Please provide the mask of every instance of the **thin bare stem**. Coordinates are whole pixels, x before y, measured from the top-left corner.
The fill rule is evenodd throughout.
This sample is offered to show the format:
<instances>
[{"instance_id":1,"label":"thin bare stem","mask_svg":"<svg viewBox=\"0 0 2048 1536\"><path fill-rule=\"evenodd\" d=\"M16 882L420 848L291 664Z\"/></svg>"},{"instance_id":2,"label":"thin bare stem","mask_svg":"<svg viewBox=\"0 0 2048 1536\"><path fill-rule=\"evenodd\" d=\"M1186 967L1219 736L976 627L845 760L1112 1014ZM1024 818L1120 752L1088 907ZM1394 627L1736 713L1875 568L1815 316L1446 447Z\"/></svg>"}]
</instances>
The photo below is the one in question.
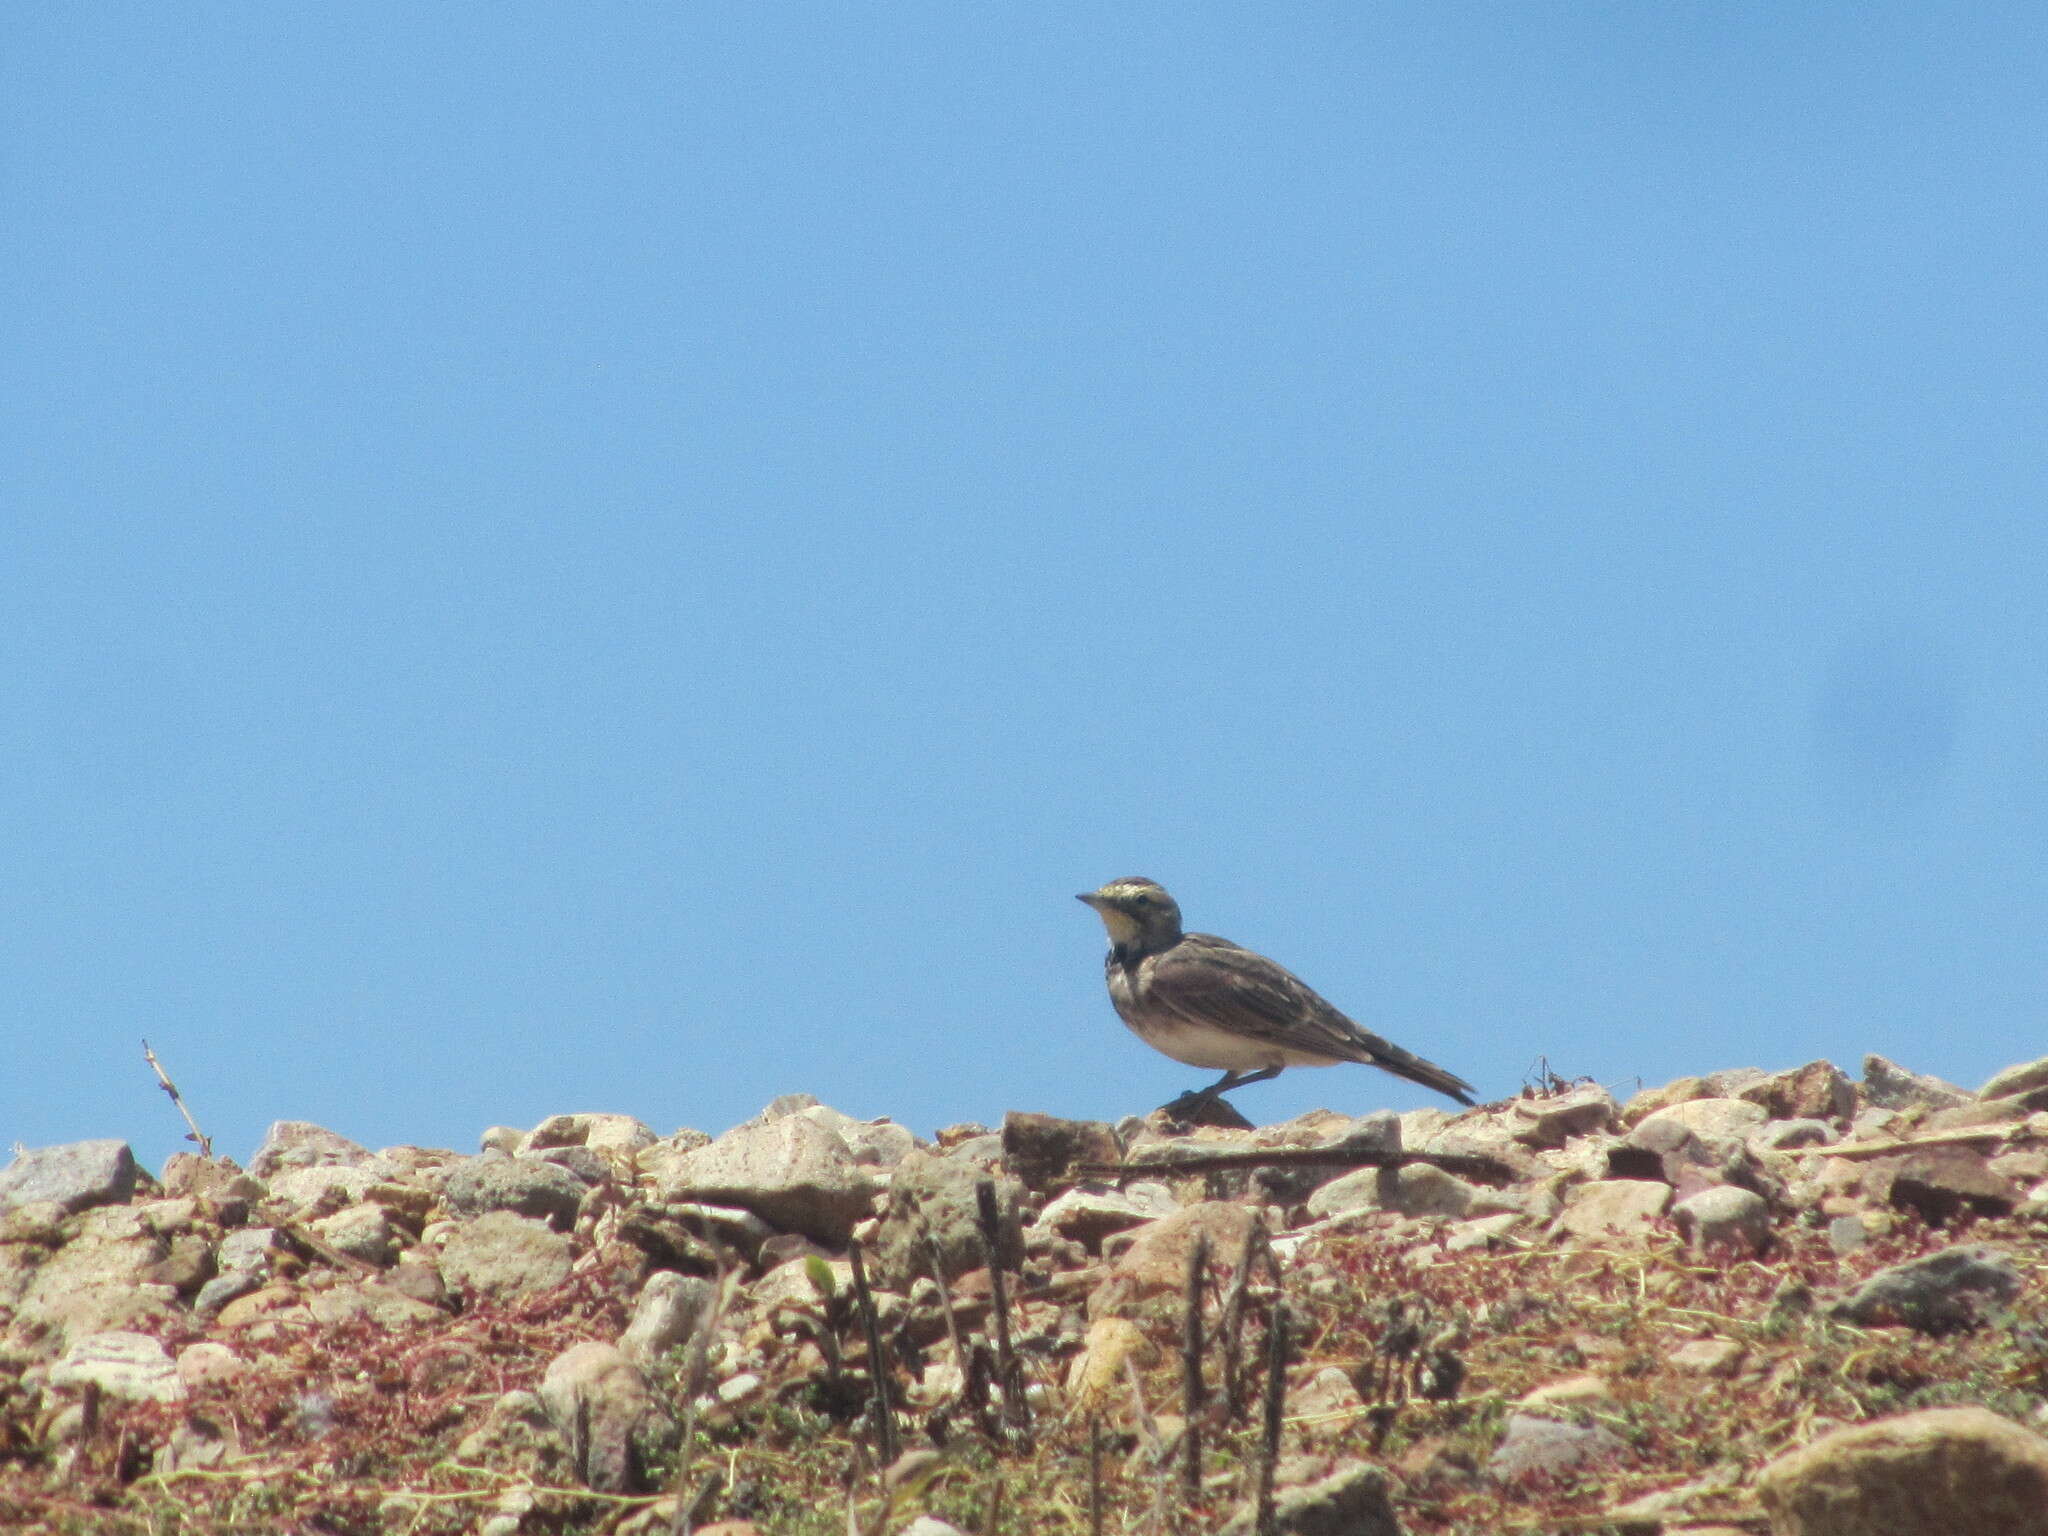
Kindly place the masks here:
<instances>
[{"instance_id":1,"label":"thin bare stem","mask_svg":"<svg viewBox=\"0 0 2048 1536\"><path fill-rule=\"evenodd\" d=\"M1183 1432L1183 1477L1186 1490L1191 1496L1199 1492L1201 1473L1200 1413L1206 1398L1202 1367L1204 1336L1202 1313L1202 1294L1209 1256L1208 1233L1198 1232L1189 1255L1186 1280L1183 1350L1184 1427Z\"/></svg>"},{"instance_id":2,"label":"thin bare stem","mask_svg":"<svg viewBox=\"0 0 2048 1536\"><path fill-rule=\"evenodd\" d=\"M1255 1530L1258 1536L1275 1536L1274 1483L1283 1424L1288 1350L1289 1315L1284 1301L1276 1301L1270 1313L1266 1337L1267 1353L1262 1455L1259 1474Z\"/></svg>"},{"instance_id":3,"label":"thin bare stem","mask_svg":"<svg viewBox=\"0 0 2048 1536\"><path fill-rule=\"evenodd\" d=\"M199 1147L202 1157L213 1158L212 1142L200 1129L176 1086L168 1076L145 1038L142 1045L146 1060L154 1072L162 1089L168 1094L188 1126L187 1140L194 1142Z\"/></svg>"}]
</instances>

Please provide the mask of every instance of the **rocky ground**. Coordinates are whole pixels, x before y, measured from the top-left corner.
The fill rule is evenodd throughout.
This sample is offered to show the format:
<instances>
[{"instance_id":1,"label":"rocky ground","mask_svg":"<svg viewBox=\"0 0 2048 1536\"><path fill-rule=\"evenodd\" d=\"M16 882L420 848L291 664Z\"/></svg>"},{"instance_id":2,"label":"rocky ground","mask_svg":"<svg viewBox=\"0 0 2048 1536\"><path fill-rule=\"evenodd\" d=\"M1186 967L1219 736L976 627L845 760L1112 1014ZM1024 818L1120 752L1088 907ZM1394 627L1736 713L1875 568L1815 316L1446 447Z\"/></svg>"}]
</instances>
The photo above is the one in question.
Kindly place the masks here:
<instances>
[{"instance_id":1,"label":"rocky ground","mask_svg":"<svg viewBox=\"0 0 2048 1536\"><path fill-rule=\"evenodd\" d=\"M374 1152L311 1124L280 1122L248 1165L181 1154L153 1178L114 1140L22 1151L0 1175L0 1529L46 1532L668 1532L842 1535L1268 1531L1335 1536L1522 1531L1907 1536L2048 1530L2048 1059L2009 1069L1974 1093L1869 1057L1856 1081L1829 1064L1684 1079L1619 1102L1600 1086L1552 1081L1472 1111L1309 1117L1261 1129L1134 1119L1117 1126L1024 1114L923 1139L792 1096L718 1138L590 1113L486 1133L479 1155L402 1146Z\"/></svg>"}]
</instances>

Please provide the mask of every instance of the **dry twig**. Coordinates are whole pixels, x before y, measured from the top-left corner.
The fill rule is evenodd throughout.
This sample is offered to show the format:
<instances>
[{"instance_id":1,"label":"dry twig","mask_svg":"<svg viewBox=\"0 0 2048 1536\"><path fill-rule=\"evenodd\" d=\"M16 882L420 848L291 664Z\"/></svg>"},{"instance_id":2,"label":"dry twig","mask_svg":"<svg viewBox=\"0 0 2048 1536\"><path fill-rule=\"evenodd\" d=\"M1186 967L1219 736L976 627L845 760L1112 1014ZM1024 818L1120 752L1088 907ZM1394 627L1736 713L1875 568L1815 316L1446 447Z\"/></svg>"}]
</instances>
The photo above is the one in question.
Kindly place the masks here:
<instances>
[{"instance_id":1,"label":"dry twig","mask_svg":"<svg viewBox=\"0 0 2048 1536\"><path fill-rule=\"evenodd\" d=\"M176 1086L168 1076L145 1037L142 1042L145 1058L157 1077L159 1084L176 1106L188 1127L187 1140L194 1142L199 1148L202 1156L211 1159L213 1155L211 1140L200 1129Z\"/></svg>"}]
</instances>

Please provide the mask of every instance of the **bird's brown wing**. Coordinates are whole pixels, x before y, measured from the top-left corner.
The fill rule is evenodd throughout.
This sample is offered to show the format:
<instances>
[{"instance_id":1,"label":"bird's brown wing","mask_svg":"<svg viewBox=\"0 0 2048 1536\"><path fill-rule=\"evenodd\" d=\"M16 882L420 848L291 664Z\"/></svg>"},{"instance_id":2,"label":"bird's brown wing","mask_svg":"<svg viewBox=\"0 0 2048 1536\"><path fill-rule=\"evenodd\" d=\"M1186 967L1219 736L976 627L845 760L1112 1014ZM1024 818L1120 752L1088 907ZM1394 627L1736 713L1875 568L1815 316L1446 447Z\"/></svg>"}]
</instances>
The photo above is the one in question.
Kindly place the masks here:
<instances>
[{"instance_id":1,"label":"bird's brown wing","mask_svg":"<svg viewBox=\"0 0 2048 1536\"><path fill-rule=\"evenodd\" d=\"M1191 934L1149 963L1147 1005L1214 1028L1261 1037L1295 1051L1373 1065L1469 1104L1472 1086L1440 1067L1362 1028L1279 964L1227 940L1208 934Z\"/></svg>"}]
</instances>

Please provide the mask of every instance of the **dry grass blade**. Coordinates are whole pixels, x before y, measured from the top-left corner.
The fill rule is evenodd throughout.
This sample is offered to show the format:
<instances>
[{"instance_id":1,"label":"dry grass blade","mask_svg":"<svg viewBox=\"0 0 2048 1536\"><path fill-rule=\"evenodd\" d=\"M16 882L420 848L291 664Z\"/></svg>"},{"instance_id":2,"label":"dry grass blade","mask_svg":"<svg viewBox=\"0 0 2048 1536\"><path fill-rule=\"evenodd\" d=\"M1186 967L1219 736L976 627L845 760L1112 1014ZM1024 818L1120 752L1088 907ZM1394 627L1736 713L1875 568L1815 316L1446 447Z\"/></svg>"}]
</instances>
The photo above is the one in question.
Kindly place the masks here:
<instances>
[{"instance_id":1,"label":"dry grass blade","mask_svg":"<svg viewBox=\"0 0 2048 1536\"><path fill-rule=\"evenodd\" d=\"M891 1400L889 1363L883 1347L872 1293L868 1283L861 1245L857 1240L848 1242L848 1255L857 1304L867 1345L871 1402L877 1436L879 1461L885 1466L894 1466L899 1454L894 1408Z\"/></svg>"}]
</instances>

